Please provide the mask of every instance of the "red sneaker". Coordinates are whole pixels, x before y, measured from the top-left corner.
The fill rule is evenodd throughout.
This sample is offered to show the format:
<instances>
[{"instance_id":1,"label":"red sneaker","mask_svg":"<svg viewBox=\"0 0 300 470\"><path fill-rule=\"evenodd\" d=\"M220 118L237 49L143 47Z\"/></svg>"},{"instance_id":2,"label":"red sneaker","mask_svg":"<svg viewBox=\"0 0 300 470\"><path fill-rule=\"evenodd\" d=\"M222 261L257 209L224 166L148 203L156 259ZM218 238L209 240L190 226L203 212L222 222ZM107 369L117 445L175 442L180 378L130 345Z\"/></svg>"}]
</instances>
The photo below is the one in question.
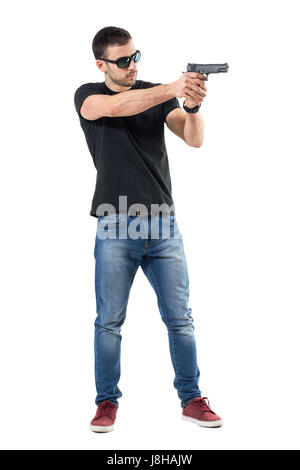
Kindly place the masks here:
<instances>
[{"instance_id":1,"label":"red sneaker","mask_svg":"<svg viewBox=\"0 0 300 470\"><path fill-rule=\"evenodd\" d=\"M221 418L215 413L211 409L207 397L196 397L184 407L182 411L182 419L188 421L192 422L200 426L209 427L218 427L222 426L223 422Z\"/></svg>"},{"instance_id":2,"label":"red sneaker","mask_svg":"<svg viewBox=\"0 0 300 470\"><path fill-rule=\"evenodd\" d=\"M95 432L106 432L114 430L114 423L116 418L117 408L116 404L108 400L103 400L98 406L96 414L90 424L90 429Z\"/></svg>"}]
</instances>

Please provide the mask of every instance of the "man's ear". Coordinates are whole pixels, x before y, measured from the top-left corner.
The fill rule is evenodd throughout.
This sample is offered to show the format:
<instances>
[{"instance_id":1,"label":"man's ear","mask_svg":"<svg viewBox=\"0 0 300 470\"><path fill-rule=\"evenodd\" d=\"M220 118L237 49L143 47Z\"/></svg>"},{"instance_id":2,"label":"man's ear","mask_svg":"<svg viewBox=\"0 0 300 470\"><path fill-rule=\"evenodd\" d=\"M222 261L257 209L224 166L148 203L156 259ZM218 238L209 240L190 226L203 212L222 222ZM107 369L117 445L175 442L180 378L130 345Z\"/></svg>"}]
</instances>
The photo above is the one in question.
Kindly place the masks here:
<instances>
[{"instance_id":1,"label":"man's ear","mask_svg":"<svg viewBox=\"0 0 300 470\"><path fill-rule=\"evenodd\" d=\"M99 69L100 71L105 72L106 72L106 65L104 61L97 59L96 61L96 65Z\"/></svg>"}]
</instances>

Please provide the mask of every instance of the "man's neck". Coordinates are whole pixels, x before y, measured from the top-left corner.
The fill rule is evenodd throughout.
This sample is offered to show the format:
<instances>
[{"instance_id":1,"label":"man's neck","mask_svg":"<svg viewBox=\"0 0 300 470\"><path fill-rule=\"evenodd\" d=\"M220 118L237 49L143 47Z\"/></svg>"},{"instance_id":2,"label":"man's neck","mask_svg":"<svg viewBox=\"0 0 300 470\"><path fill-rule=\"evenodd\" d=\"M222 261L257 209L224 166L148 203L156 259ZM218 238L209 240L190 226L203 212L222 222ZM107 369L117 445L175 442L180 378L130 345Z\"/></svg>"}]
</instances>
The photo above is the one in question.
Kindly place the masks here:
<instances>
[{"instance_id":1,"label":"man's neck","mask_svg":"<svg viewBox=\"0 0 300 470\"><path fill-rule=\"evenodd\" d=\"M105 81L105 85L108 86L106 87L112 91L117 93L127 91L131 89L133 87L122 87L119 85L112 84Z\"/></svg>"}]
</instances>

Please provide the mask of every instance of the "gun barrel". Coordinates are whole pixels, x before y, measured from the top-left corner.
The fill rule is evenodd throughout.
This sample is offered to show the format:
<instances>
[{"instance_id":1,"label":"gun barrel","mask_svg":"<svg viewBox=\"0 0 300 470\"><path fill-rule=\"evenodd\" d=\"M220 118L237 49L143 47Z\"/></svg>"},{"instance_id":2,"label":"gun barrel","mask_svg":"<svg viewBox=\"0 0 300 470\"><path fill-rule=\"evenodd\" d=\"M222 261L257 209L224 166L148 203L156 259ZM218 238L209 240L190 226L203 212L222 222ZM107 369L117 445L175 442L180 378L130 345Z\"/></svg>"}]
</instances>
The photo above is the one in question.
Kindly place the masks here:
<instances>
[{"instance_id":1,"label":"gun barrel","mask_svg":"<svg viewBox=\"0 0 300 470\"><path fill-rule=\"evenodd\" d=\"M220 64L202 64L188 63L187 70L187 72L195 72L208 75L209 73L213 73L228 72L229 67L228 63Z\"/></svg>"}]
</instances>

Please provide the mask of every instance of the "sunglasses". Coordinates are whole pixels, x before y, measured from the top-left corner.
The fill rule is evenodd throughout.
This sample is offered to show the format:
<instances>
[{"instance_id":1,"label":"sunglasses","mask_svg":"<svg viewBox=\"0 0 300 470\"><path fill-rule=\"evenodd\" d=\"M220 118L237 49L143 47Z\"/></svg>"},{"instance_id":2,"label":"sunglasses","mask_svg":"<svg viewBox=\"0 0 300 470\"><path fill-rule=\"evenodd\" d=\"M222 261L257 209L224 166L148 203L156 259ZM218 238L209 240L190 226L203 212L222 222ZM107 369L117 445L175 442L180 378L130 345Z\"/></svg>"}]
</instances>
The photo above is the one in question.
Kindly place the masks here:
<instances>
[{"instance_id":1,"label":"sunglasses","mask_svg":"<svg viewBox=\"0 0 300 470\"><path fill-rule=\"evenodd\" d=\"M132 56L123 57L119 58L116 60L111 60L103 58L99 58L98 60L103 60L107 62L116 64L118 67L119 68L127 68L130 64L132 59L136 64L140 59L141 57L141 52L137 50Z\"/></svg>"}]
</instances>

